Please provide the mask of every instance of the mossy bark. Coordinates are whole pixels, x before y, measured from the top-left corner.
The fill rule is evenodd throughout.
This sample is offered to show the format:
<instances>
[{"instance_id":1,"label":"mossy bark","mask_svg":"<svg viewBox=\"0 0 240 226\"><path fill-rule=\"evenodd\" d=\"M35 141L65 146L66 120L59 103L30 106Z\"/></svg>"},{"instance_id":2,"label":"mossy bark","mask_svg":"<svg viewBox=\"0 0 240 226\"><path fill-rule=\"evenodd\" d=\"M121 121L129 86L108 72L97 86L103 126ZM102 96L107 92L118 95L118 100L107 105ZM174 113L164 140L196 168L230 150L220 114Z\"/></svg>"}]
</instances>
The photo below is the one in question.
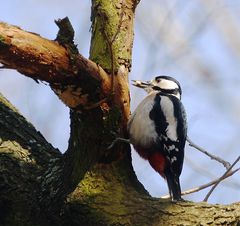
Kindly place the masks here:
<instances>
[{"instance_id":1,"label":"mossy bark","mask_svg":"<svg viewBox=\"0 0 240 226\"><path fill-rule=\"evenodd\" d=\"M0 95L0 177L0 225L32 225L32 222L39 222L35 224L38 225L44 224L47 222L40 216L44 216L44 211L42 211L42 206L41 197L45 196L44 203L49 195L44 196L44 191L49 189L49 184L45 183L45 187L43 188L42 183L48 179L42 176L47 172L53 172L52 162L56 162L61 159L61 153L53 148L35 128L20 115L17 111L4 97ZM56 177L55 182L59 180ZM58 164L54 164L56 168ZM54 177L54 172L52 176Z\"/></svg>"},{"instance_id":2,"label":"mossy bark","mask_svg":"<svg viewBox=\"0 0 240 226\"><path fill-rule=\"evenodd\" d=\"M142 226L173 225L238 225L240 218L240 203L228 205L210 205L206 203L181 202L177 203L172 203L167 200L163 200L150 197L141 185L137 182L130 163L130 151L128 147L123 147L126 152L127 157L120 160L109 163L98 163L85 174L84 178L74 191L68 196L67 201L62 207L60 216L56 211L50 218L41 205L41 201L40 197L45 197L51 201L50 194L44 194L44 187L48 191L47 183L43 186L43 180L56 183L62 181L55 177L53 172L59 171L57 162L62 158L61 153L50 145L33 126L17 113L15 108L5 99L1 95L0 100L0 136L1 138L0 145L0 225L8 226L15 225L33 225L37 226L50 225L82 225L86 226L99 225L138 225ZM53 197L54 199L47 204L54 206L54 202L60 197ZM59 189L63 189L60 183Z\"/></svg>"},{"instance_id":3,"label":"mossy bark","mask_svg":"<svg viewBox=\"0 0 240 226\"><path fill-rule=\"evenodd\" d=\"M92 37L90 51L90 57L93 61L98 63L106 70L110 73L112 68L111 55L109 44L112 44L113 62L115 71L113 72L117 73L118 68L124 64L130 71L131 65L131 58L133 38L133 30L134 14L135 8L134 1L129 0L123 1L115 0L111 1L103 0L92 0L92 14L91 18L92 22Z\"/></svg>"},{"instance_id":4,"label":"mossy bark","mask_svg":"<svg viewBox=\"0 0 240 226\"><path fill-rule=\"evenodd\" d=\"M74 189L78 183L83 177L87 170L99 164L111 164L116 161L124 161L127 163L126 168L131 168L131 161L130 156L122 145L117 145L113 150L108 150L107 148L115 138L115 136L124 136L127 122L130 113L128 81L128 73L131 67L124 62L130 62L133 37L133 21L134 11L132 1L125 2L119 1L93 1L92 10L92 19L93 23L92 30L92 41L90 58L100 65L104 70L109 72L109 77L114 76L114 80L113 93L109 93L108 101L90 110L80 109L82 110L71 110L71 137L69 143L69 148L65 156L73 160L67 161L72 165L67 165L66 175L65 177ZM95 97L95 102L101 100ZM110 74L114 68L114 75ZM133 169L131 174L135 175ZM126 32L128 34L126 41ZM121 72L118 71L121 66ZM93 89L91 93L95 93ZM136 182L137 183L136 177L134 177Z\"/></svg>"}]
</instances>

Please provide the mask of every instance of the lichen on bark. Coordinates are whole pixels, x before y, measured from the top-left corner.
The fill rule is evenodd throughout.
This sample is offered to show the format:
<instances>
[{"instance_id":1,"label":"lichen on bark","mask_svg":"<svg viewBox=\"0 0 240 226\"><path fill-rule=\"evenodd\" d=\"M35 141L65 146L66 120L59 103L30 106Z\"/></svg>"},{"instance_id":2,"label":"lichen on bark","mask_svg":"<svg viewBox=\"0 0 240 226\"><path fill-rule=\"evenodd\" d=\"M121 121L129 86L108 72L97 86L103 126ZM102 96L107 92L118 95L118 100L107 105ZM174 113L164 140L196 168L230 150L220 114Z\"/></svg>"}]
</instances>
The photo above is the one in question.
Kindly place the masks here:
<instances>
[{"instance_id":1,"label":"lichen on bark","mask_svg":"<svg viewBox=\"0 0 240 226\"><path fill-rule=\"evenodd\" d=\"M90 51L90 58L95 62L99 63L106 71L111 72L111 53L109 44L113 44L111 46L113 55L115 72L116 73L119 67L124 64L130 71L131 65L131 58L133 38L133 22L134 16L133 5L132 1L123 1L115 0L111 1L105 0L92 0L92 14L91 18L92 22L92 35Z\"/></svg>"}]
</instances>

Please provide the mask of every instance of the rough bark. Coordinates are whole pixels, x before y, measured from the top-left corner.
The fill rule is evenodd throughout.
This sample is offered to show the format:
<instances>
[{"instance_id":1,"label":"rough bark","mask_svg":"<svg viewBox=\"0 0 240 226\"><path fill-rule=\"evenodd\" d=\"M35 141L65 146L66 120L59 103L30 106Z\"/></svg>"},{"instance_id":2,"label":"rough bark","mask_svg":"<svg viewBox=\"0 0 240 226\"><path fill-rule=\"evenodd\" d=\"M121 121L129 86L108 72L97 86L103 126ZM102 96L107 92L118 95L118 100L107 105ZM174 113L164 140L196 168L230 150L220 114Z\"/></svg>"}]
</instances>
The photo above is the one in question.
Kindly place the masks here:
<instances>
[{"instance_id":1,"label":"rough bark","mask_svg":"<svg viewBox=\"0 0 240 226\"><path fill-rule=\"evenodd\" d=\"M133 26L134 12L138 1L128 0L122 1L94 0L92 4L92 35L90 55L91 60L86 59L77 52L72 51L68 43L59 43L47 40L37 35L0 22L0 62L7 67L15 69L32 79L47 81L66 105L70 107L71 129L68 148L65 154L61 154L58 150L54 149L33 126L22 117L18 112L7 100L0 95L0 225L132 225L237 225L240 219L240 203L226 206L187 202L172 203L167 200L151 198L137 179L131 164L131 156L129 144L118 144L112 150L105 149L117 135L124 136L129 110L128 73L131 67L131 54L133 38Z\"/></svg>"},{"instance_id":2,"label":"rough bark","mask_svg":"<svg viewBox=\"0 0 240 226\"><path fill-rule=\"evenodd\" d=\"M62 46L56 41L51 41L43 38L37 34L25 31L18 27L6 24L7 23L0 23L0 61L7 68L15 69L19 72L37 81L38 80L45 81L52 85L56 85L60 84L63 86L78 86L79 88L86 89L86 86L84 78L89 77L88 80L91 78L95 80L101 84L101 95L104 96L110 93L110 79L106 72L97 64L85 58L80 54L74 54L69 51L67 47ZM66 91L67 92L62 92L58 95L67 106L72 108L77 107L79 104L84 105L90 104L87 100L94 97L87 98L87 95L91 95L91 93L83 93L77 96Z\"/></svg>"}]
</instances>

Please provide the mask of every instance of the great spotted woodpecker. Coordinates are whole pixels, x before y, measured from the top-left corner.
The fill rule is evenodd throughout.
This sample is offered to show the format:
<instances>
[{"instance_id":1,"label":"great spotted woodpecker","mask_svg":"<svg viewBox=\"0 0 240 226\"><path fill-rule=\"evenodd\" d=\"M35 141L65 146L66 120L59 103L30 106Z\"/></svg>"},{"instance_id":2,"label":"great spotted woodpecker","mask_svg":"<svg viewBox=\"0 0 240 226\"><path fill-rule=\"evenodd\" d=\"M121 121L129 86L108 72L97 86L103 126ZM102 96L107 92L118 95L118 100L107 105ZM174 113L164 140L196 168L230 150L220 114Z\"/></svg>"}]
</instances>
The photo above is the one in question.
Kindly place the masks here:
<instances>
[{"instance_id":1,"label":"great spotted woodpecker","mask_svg":"<svg viewBox=\"0 0 240 226\"><path fill-rule=\"evenodd\" d=\"M181 101L181 96L182 92L179 82L173 78L168 76L159 76L148 82L144 82L136 80L133 81L133 85L137 87L142 88L148 93L147 97L141 102L131 116L128 125L128 129L130 142L141 157L148 160L153 169L157 171L167 182L172 201L181 200L181 189L179 179L182 169L184 157L184 150L187 133L187 123L185 111Z\"/></svg>"}]
</instances>

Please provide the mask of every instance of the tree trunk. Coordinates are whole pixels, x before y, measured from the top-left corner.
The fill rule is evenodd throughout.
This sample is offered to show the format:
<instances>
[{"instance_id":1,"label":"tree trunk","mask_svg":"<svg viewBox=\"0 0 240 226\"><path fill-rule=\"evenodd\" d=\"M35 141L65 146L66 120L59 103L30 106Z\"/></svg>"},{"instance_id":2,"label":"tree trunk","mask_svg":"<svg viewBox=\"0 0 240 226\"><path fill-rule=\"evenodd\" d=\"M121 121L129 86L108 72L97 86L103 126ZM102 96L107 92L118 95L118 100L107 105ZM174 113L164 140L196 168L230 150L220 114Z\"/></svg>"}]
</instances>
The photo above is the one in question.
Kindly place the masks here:
<instances>
[{"instance_id":1,"label":"tree trunk","mask_svg":"<svg viewBox=\"0 0 240 226\"><path fill-rule=\"evenodd\" d=\"M172 203L168 200L152 198L138 181L132 167L130 146L126 144L117 144L111 150L107 148L117 136L126 137L126 125L130 112L129 104L128 73L131 67L131 56L133 37L133 24L135 8L137 4L137 0L94 0L92 4L92 36L89 60L79 54L72 40L72 31L59 20L58 24L60 28L56 41L49 41L37 35L23 31L20 28L0 23L0 62L9 68L14 68L32 79L47 81L56 94L70 108L71 130L68 150L63 154L53 148L33 126L22 117L19 113L4 97L0 97L0 225L115 225L237 225L240 219L240 204L225 205L210 205L206 203L200 203L184 202Z\"/></svg>"}]
</instances>

